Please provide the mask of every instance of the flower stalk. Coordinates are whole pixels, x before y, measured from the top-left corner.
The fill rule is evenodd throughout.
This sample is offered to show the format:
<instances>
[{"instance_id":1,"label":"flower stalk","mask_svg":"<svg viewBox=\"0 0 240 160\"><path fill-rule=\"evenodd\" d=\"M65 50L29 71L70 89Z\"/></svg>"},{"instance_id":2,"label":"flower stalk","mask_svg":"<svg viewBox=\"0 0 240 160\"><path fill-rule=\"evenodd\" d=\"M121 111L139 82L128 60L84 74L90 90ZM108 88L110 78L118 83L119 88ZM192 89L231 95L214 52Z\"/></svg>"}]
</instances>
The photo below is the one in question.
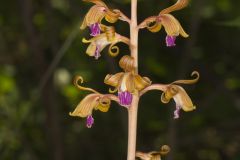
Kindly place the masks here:
<instances>
[{"instance_id":1,"label":"flower stalk","mask_svg":"<svg viewBox=\"0 0 240 160\"><path fill-rule=\"evenodd\" d=\"M136 145L137 129L137 122L138 106L139 98L139 94L137 91L137 93L133 95L133 98L132 103L128 111L128 151L127 160L135 160ZM130 32L130 45L131 55L134 59L134 62L135 72L138 73L138 35L137 16L137 0L131 0L131 13Z\"/></svg>"}]
</instances>

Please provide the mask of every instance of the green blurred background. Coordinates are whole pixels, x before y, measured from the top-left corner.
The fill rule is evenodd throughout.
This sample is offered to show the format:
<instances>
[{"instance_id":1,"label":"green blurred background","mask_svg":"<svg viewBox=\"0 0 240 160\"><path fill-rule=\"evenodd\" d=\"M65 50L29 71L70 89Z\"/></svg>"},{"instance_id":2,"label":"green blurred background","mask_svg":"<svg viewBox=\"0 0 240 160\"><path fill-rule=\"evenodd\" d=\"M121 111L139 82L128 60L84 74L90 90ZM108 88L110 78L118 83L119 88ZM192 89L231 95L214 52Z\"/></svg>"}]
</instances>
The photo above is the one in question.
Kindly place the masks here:
<instances>
[{"instance_id":1,"label":"green blurred background","mask_svg":"<svg viewBox=\"0 0 240 160\"><path fill-rule=\"evenodd\" d=\"M97 61L85 54L87 45L80 43L83 37L89 38L88 30L80 31L79 27L83 17L91 5L78 0L22 0L12 1L1 1L0 11L0 160L7 160L78 160L121 160L126 159L127 143L127 111L114 103L108 113L94 112L95 123L92 129L86 129L84 119L72 117L68 115L88 92L80 92L72 84L72 78L78 74L84 77L87 86L106 93L109 88L102 82L107 73L115 73L120 71L117 63L121 56L129 53L127 46L120 44L121 54L115 58L109 57L106 49L102 54L101 58ZM140 75L149 76L154 83L168 83L178 79L189 78L192 71L197 70L201 75L200 81L195 85L185 87L197 108L194 112L182 113L180 119L173 121L174 101L166 105L160 102L160 92L154 91L148 93L141 98L139 112L137 150L145 151L158 150L164 144L169 144L172 150L168 156L163 158L170 160L240 160L240 65L239 61L240 47L239 37L240 33L240 1L234 0L193 0L187 8L173 13L179 20L184 28L191 36L187 39L178 37L176 48L167 48L164 41L166 33L162 29L160 33L153 34L146 30L141 30L139 38L139 55ZM174 3L174 0L139 0L138 13L140 22L146 17L157 14L162 9ZM105 2L113 8L120 8L126 15L130 16L130 0L109 0ZM128 24L118 21L116 25L116 31L124 35L129 35Z\"/></svg>"}]
</instances>

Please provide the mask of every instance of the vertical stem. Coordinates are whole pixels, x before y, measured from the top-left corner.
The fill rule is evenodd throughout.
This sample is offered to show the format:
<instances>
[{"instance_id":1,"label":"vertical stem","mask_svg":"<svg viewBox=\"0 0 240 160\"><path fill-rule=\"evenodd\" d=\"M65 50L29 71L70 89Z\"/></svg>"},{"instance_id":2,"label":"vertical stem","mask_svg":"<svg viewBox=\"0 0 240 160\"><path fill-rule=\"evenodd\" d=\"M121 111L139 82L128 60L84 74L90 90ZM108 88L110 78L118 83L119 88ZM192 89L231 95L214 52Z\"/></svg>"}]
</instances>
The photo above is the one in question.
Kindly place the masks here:
<instances>
[{"instance_id":1,"label":"vertical stem","mask_svg":"<svg viewBox=\"0 0 240 160\"><path fill-rule=\"evenodd\" d=\"M131 105L128 111L128 153L127 160L135 160L136 145L137 127L137 116L138 108L139 96L137 92L134 96L133 94L133 100ZM137 18L137 0L131 0L131 14L130 33L130 42L131 56L134 57L135 72L138 73L138 37Z\"/></svg>"}]
</instances>

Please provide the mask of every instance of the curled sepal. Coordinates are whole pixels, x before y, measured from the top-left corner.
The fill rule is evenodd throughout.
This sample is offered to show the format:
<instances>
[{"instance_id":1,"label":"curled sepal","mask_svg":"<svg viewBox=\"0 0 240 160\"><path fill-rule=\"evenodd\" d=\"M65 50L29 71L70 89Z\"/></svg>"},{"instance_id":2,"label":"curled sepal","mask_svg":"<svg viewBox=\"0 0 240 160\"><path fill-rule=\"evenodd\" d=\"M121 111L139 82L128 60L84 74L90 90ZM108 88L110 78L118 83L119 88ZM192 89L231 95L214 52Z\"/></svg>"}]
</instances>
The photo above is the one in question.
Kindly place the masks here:
<instances>
[{"instance_id":1,"label":"curled sepal","mask_svg":"<svg viewBox=\"0 0 240 160\"><path fill-rule=\"evenodd\" d=\"M80 83L78 82L83 83L84 80L83 79L81 76L75 76L73 83L74 83L74 84L79 90L83 90L93 92L98 94L100 93L95 90L91 88L84 87L78 84Z\"/></svg>"},{"instance_id":2,"label":"curled sepal","mask_svg":"<svg viewBox=\"0 0 240 160\"><path fill-rule=\"evenodd\" d=\"M193 84L197 82L199 80L200 76L199 72L195 71L194 70L191 74L192 78L193 76L197 76L193 79L189 80L177 80L171 83L172 84Z\"/></svg>"},{"instance_id":3,"label":"curled sepal","mask_svg":"<svg viewBox=\"0 0 240 160\"><path fill-rule=\"evenodd\" d=\"M175 11L185 8L189 3L189 0L178 0L176 3L169 7L162 10L159 14L165 14Z\"/></svg>"},{"instance_id":4,"label":"curled sepal","mask_svg":"<svg viewBox=\"0 0 240 160\"><path fill-rule=\"evenodd\" d=\"M169 154L170 148L168 145L163 145L160 150L161 151L153 151L148 153L138 152L140 151L136 152L136 157L140 158L142 160L161 160L161 156L166 155L168 152Z\"/></svg>"}]
</instances>

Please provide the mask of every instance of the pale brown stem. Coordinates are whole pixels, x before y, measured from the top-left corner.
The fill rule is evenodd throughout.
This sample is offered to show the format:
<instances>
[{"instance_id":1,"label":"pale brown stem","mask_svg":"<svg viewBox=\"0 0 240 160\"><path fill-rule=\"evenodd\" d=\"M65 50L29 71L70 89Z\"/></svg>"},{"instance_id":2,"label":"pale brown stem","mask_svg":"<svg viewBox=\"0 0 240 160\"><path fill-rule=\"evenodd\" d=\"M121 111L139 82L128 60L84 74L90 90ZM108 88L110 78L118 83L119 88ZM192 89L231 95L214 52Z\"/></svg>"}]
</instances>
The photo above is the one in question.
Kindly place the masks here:
<instances>
[{"instance_id":1,"label":"pale brown stem","mask_svg":"<svg viewBox=\"0 0 240 160\"><path fill-rule=\"evenodd\" d=\"M112 100L118 103L119 103L119 98L116 96L112 94L105 94L105 96L106 96Z\"/></svg>"},{"instance_id":2,"label":"pale brown stem","mask_svg":"<svg viewBox=\"0 0 240 160\"><path fill-rule=\"evenodd\" d=\"M136 146L137 126L137 113L138 111L139 93L137 93L133 95L133 100L131 106L129 107L128 114L128 151L127 160L135 160ZM131 0L131 14L130 33L130 43L131 55L134 59L135 71L136 75L138 72L138 36L137 17L137 0Z\"/></svg>"},{"instance_id":3,"label":"pale brown stem","mask_svg":"<svg viewBox=\"0 0 240 160\"><path fill-rule=\"evenodd\" d=\"M139 96L141 96L147 92L151 90L159 90L165 92L163 91L167 91L166 90L169 85L163 84L153 84L149 86L142 90L139 94Z\"/></svg>"}]
</instances>

